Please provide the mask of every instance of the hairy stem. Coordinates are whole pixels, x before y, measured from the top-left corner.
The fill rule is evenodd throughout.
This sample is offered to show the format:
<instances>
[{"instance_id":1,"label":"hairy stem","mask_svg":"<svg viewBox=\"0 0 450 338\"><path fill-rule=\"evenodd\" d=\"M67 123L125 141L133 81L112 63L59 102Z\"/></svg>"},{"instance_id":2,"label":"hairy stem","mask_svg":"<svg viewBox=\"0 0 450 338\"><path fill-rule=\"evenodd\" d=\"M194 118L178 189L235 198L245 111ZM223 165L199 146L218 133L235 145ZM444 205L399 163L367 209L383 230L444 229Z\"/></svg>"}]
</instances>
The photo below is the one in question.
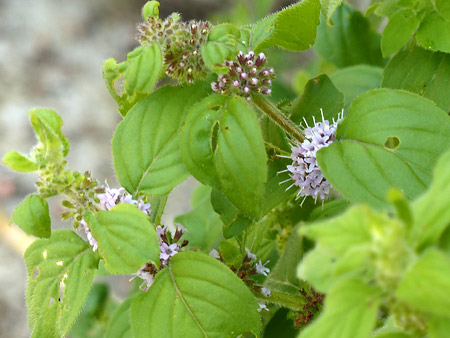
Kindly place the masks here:
<instances>
[{"instance_id":1,"label":"hairy stem","mask_svg":"<svg viewBox=\"0 0 450 338\"><path fill-rule=\"evenodd\" d=\"M265 113L278 125L287 133L297 140L300 143L304 141L304 135L303 131L276 107L263 96L261 95L255 95L252 97L254 103Z\"/></svg>"}]
</instances>

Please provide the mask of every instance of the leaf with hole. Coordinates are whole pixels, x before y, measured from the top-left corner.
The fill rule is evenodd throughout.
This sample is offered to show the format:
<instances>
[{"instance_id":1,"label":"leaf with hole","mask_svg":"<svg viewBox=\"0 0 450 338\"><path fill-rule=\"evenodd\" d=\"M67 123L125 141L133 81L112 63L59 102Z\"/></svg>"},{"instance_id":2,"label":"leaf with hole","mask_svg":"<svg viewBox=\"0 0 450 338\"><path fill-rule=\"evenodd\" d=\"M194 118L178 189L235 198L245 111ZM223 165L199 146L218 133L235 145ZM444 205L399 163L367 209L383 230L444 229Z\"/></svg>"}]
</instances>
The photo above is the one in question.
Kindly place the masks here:
<instances>
[{"instance_id":1,"label":"leaf with hole","mask_svg":"<svg viewBox=\"0 0 450 338\"><path fill-rule=\"evenodd\" d=\"M139 338L180 337L191 338L204 337L219 338L236 337L249 331L258 338L261 328L261 322L257 310L258 306L255 299L245 284L227 267L222 263L204 254L196 252L182 252L173 257L168 267L158 273L154 282L149 291L136 297L132 303L131 309L132 327L134 337Z\"/></svg>"},{"instance_id":2,"label":"leaf with hole","mask_svg":"<svg viewBox=\"0 0 450 338\"><path fill-rule=\"evenodd\" d=\"M148 219L147 215L138 209L135 205L131 205L126 203L122 203L107 211L101 211L95 214L91 213L87 214L85 218L91 231L92 235L98 242L99 251L105 262L105 267L111 272L125 274L135 273L139 269L147 262L153 262L158 268L160 261L159 257L160 251L155 229Z\"/></svg>"},{"instance_id":3,"label":"leaf with hole","mask_svg":"<svg viewBox=\"0 0 450 338\"><path fill-rule=\"evenodd\" d=\"M50 239L40 239L33 242L25 252L24 257L27 268L27 283L26 298L31 336L38 338L42 337L55 338L65 336L70 327L76 319L89 292L98 263L98 256L92 250L87 243L72 231L63 229L53 232Z\"/></svg>"},{"instance_id":4,"label":"leaf with hole","mask_svg":"<svg viewBox=\"0 0 450 338\"><path fill-rule=\"evenodd\" d=\"M388 190L392 187L402 190L407 199L412 200L424 192L431 181L431 171L440 155L446 151L450 144L450 120L446 113L429 100L405 91L382 89L375 89L360 96L352 103L348 116L339 124L337 132L337 141L326 148L322 148L317 155L319 165L326 178L343 196L351 201L368 203L376 207L390 207L386 200Z\"/></svg>"},{"instance_id":5,"label":"leaf with hole","mask_svg":"<svg viewBox=\"0 0 450 338\"><path fill-rule=\"evenodd\" d=\"M132 194L142 193L163 195L168 193L177 185L189 176L181 157L178 137L185 120L187 112L192 105L205 96L210 90L209 85L204 82L198 82L192 85L172 87L168 86L159 89L133 107L117 128L112 142L114 165L118 180L125 189Z\"/></svg>"}]
</instances>

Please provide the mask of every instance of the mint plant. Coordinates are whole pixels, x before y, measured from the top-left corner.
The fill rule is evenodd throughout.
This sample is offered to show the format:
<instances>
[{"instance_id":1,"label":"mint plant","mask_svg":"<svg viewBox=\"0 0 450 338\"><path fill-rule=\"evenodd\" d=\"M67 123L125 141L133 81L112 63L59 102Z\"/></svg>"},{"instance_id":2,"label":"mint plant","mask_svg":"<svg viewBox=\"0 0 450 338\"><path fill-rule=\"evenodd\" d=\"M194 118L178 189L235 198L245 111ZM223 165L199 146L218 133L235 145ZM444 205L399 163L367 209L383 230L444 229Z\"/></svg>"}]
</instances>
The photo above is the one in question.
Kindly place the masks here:
<instances>
[{"instance_id":1,"label":"mint plant","mask_svg":"<svg viewBox=\"0 0 450 338\"><path fill-rule=\"evenodd\" d=\"M364 14L340 0L302 0L255 23L241 26L200 21L185 22L178 13L160 19L157 1L149 1L143 9L137 35L140 46L129 53L126 61L106 60L102 68L104 79L122 117L111 140L114 167L120 187L103 186L89 173L72 172L65 161L70 144L62 132L62 120L55 111L35 108L28 113L39 143L27 155L12 151L3 156L3 163L20 172L38 172L37 192L26 197L14 212L10 220L28 234L38 237L24 255L28 273L26 296L31 337L239 337L446 338L450 331L450 62L450 7L446 0L374 0ZM192 210L175 218L174 225L161 222L169 192L191 175L200 182L191 199ZM317 55L310 65L296 72L296 85L302 94L290 100L289 90L276 74L283 73L282 50L301 52L313 46ZM104 285L95 282L96 276L124 274L136 282L129 297L120 304L109 297ZM73 222L74 230L52 230L47 198L62 196L62 219ZM388 18L384 29L379 26L382 18Z\"/></svg>"}]
</instances>

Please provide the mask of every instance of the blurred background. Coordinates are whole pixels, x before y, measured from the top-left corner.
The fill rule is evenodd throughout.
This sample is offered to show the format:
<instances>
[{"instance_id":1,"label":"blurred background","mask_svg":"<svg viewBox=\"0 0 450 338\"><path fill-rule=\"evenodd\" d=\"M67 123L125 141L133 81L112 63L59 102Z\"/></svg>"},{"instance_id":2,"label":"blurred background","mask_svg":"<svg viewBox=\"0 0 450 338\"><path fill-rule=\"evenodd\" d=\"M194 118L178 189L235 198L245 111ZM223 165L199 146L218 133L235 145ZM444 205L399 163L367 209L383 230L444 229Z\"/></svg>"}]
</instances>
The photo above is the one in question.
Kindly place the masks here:
<instances>
[{"instance_id":1,"label":"blurred background","mask_svg":"<svg viewBox=\"0 0 450 338\"><path fill-rule=\"evenodd\" d=\"M63 132L72 144L67 163L71 169L81 171L90 170L100 183L106 180L112 188L118 186L114 176L110 145L113 131L120 120L116 105L104 85L101 73L102 62L111 57L123 62L127 53L137 46L135 25L141 21L140 11L146 0L0 0L0 157L10 150L28 153L36 141L28 119L28 110L39 107L53 109L61 115L64 121ZM26 272L22 253L33 239L28 237L17 227L8 225L8 219L17 205L25 196L34 191L34 184L37 178L34 174L21 174L10 171L6 166L0 164L0 319L0 338L12 337L20 338L29 336L24 297ZM181 13L184 19L209 19L213 22L231 21L238 23L252 23L266 14L296 1L268 0L160 0L160 16L164 18L173 11ZM189 196L195 184L194 180L187 180L171 194L167 208L167 221L189 209ZM70 227L71 223L62 224L58 217L60 210L58 201L50 199L53 223L59 227ZM126 295L128 288L128 279L116 281L113 290L117 296ZM313 53L288 54L292 62L300 64L308 61ZM287 83L292 82L292 70L283 75ZM296 94L294 88L289 95Z\"/></svg>"}]
</instances>

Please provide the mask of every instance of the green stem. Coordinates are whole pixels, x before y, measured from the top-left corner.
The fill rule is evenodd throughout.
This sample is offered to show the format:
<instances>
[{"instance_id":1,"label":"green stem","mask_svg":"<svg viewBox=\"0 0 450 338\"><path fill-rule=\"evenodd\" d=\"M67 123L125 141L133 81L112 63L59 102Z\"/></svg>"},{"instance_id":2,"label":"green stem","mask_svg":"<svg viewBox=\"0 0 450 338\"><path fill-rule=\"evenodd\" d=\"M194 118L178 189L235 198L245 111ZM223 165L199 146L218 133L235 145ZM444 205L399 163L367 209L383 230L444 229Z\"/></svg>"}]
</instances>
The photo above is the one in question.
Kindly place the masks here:
<instances>
[{"instance_id":1,"label":"green stem","mask_svg":"<svg viewBox=\"0 0 450 338\"><path fill-rule=\"evenodd\" d=\"M302 143L304 140L304 135L303 131L276 107L263 96L261 95L255 95L252 97L254 103L267 115L278 125L287 133L297 140L298 142Z\"/></svg>"}]
</instances>

